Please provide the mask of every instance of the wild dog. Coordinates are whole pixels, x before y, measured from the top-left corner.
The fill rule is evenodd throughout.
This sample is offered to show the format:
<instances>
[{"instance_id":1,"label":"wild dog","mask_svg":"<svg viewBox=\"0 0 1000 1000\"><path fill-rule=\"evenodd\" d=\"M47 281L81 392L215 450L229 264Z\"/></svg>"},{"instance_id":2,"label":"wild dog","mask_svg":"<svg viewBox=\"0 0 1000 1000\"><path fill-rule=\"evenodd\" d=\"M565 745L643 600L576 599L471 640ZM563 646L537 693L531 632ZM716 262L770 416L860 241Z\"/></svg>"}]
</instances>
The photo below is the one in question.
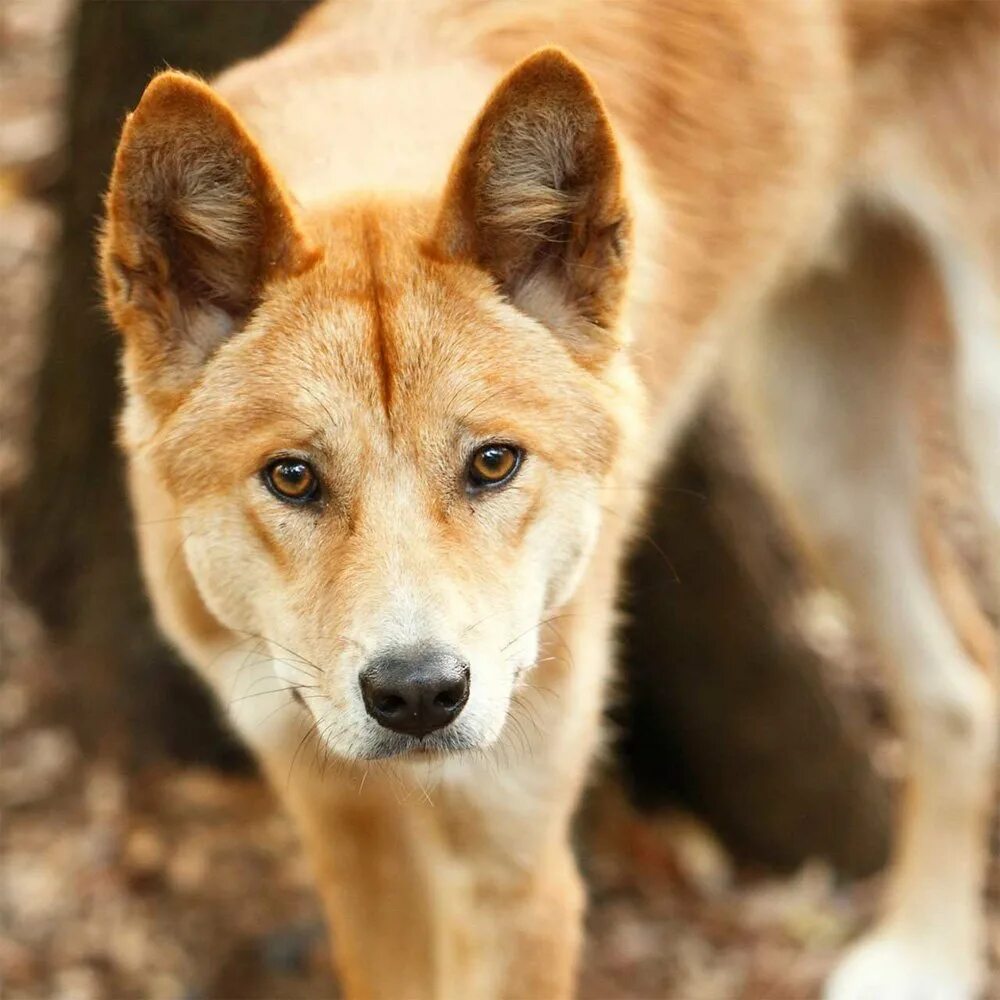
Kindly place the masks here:
<instances>
[{"instance_id":1,"label":"wild dog","mask_svg":"<svg viewBox=\"0 0 1000 1000\"><path fill-rule=\"evenodd\" d=\"M124 125L110 186L100 253L109 311L123 335L126 402L121 424L146 579L160 627L214 689L295 816L316 867L348 995L391 997L557 997L572 993L585 898L566 832L599 737L602 700L612 666L618 565L642 513L641 493L713 372L728 370L793 519L878 638L892 671L911 758L910 789L890 894L881 923L845 957L828 990L838 998L974 997L980 981L983 922L979 897L997 730L996 651L969 656L940 596L913 511L918 484L901 369L910 335L903 305L913 274L902 225L934 263L950 299L968 441L994 531L1000 524L1000 203L997 198L999 7L971 1L663 0L496 3L446 0L429 4L339 2L315 9L281 46L206 83L173 70L157 75Z\"/></svg>"}]
</instances>

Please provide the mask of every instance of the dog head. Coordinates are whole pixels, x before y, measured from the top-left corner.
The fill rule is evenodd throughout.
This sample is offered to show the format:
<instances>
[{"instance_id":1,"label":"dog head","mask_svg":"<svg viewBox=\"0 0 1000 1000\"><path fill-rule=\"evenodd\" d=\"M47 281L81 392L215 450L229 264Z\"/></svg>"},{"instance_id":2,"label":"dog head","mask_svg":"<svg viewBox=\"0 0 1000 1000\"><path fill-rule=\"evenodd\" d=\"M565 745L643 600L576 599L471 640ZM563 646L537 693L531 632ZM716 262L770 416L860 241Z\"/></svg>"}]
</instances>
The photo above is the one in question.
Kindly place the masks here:
<instances>
[{"instance_id":1,"label":"dog head","mask_svg":"<svg viewBox=\"0 0 1000 1000\"><path fill-rule=\"evenodd\" d=\"M234 112L206 84L172 71L155 78L123 129L109 192L101 258L109 310L125 341L126 446L168 493L183 526L181 559L209 613L228 630L262 637L284 679L301 691L331 752L357 758L485 746L502 732L512 693L536 657L546 618L571 596L597 537L604 485L618 455L622 401L629 378L621 322L631 236L618 152L604 109L584 73L562 53L545 49L517 67L499 86L470 130L440 198L352 196L325 208L301 213Z\"/></svg>"}]
</instances>

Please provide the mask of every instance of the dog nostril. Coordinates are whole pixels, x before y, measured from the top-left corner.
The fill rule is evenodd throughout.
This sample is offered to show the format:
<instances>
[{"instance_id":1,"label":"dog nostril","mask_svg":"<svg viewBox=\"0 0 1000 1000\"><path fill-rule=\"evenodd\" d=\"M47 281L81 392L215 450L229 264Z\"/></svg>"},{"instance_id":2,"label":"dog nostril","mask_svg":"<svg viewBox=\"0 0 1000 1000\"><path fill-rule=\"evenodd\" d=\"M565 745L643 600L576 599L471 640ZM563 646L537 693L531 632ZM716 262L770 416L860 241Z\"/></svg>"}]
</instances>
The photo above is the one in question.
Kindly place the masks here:
<instances>
[{"instance_id":1,"label":"dog nostril","mask_svg":"<svg viewBox=\"0 0 1000 1000\"><path fill-rule=\"evenodd\" d=\"M452 688L438 693L432 701L437 706L446 709L454 709L459 703L462 693L462 689L457 687Z\"/></svg>"},{"instance_id":2,"label":"dog nostril","mask_svg":"<svg viewBox=\"0 0 1000 1000\"><path fill-rule=\"evenodd\" d=\"M388 715L395 714L406 707L406 703L405 699L397 695L389 694L375 700L375 708L381 713Z\"/></svg>"}]
</instances>

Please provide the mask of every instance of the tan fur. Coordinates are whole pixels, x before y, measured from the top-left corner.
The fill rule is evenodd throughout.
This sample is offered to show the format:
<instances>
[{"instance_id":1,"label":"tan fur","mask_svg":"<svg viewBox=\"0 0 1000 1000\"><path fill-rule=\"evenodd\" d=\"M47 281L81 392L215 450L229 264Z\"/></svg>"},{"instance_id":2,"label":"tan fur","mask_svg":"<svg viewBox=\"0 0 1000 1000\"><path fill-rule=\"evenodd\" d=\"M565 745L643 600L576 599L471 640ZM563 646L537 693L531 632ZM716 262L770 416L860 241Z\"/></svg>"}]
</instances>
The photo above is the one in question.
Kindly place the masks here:
<instances>
[{"instance_id":1,"label":"tan fur","mask_svg":"<svg viewBox=\"0 0 1000 1000\"><path fill-rule=\"evenodd\" d=\"M996 658L949 560L913 523L905 409L896 378L907 329L894 305L910 278L902 245L870 220L874 208L909 218L945 276L965 363L958 374L980 442L1000 409L1000 370L991 375L1000 293L995 151L1000 128L968 95L990 93L1000 41L1000 16L966 0L620 0L340 2L316 8L280 47L206 84L173 71L157 77L124 128L111 182L101 255L109 308L125 339L126 406L122 426L146 579L161 627L212 686L286 798L315 862L348 995L388 997L560 997L572 992L584 898L567 828L595 749L611 658L618 565L642 514L641 491L713 372L731 371L796 519L895 660L902 714L915 749L914 790L894 892L884 924L833 981L836 998L970 996L976 982L980 841L996 719L992 664L970 664ZM384 647L445 641L471 665L470 701L431 752L398 741L388 762L385 737L360 705L358 671ZM516 480L495 495L469 495L462 486L466 456L489 440L518 444L527 456ZM259 470L285 454L310 460L324 487L311 508L285 505L264 488ZM994 509L995 452L978 448L987 509ZM935 879L941 852L964 851L953 878ZM940 760L966 769L968 779L948 789ZM933 886L938 886L948 933L934 932Z\"/></svg>"}]
</instances>

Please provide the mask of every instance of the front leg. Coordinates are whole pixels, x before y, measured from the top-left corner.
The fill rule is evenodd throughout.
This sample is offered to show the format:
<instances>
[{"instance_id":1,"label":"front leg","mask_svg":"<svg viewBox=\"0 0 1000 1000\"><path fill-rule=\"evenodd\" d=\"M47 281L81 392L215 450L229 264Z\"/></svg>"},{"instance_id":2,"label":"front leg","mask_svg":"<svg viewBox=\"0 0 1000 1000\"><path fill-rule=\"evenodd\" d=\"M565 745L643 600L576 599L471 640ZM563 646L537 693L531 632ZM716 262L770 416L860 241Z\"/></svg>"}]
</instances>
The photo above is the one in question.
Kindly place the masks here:
<instances>
[{"instance_id":1,"label":"front leg","mask_svg":"<svg viewBox=\"0 0 1000 1000\"><path fill-rule=\"evenodd\" d=\"M572 995L580 941L584 895L565 829L556 829L539 814L526 823L510 806L525 806L508 800L505 810L495 789L487 785L477 801L474 781L462 781L460 789L444 788L423 793L404 778L370 774L359 793L360 777L340 776L289 787L286 798L313 860L332 931L334 952L348 997L396 998L558 998Z\"/></svg>"}]
</instances>

